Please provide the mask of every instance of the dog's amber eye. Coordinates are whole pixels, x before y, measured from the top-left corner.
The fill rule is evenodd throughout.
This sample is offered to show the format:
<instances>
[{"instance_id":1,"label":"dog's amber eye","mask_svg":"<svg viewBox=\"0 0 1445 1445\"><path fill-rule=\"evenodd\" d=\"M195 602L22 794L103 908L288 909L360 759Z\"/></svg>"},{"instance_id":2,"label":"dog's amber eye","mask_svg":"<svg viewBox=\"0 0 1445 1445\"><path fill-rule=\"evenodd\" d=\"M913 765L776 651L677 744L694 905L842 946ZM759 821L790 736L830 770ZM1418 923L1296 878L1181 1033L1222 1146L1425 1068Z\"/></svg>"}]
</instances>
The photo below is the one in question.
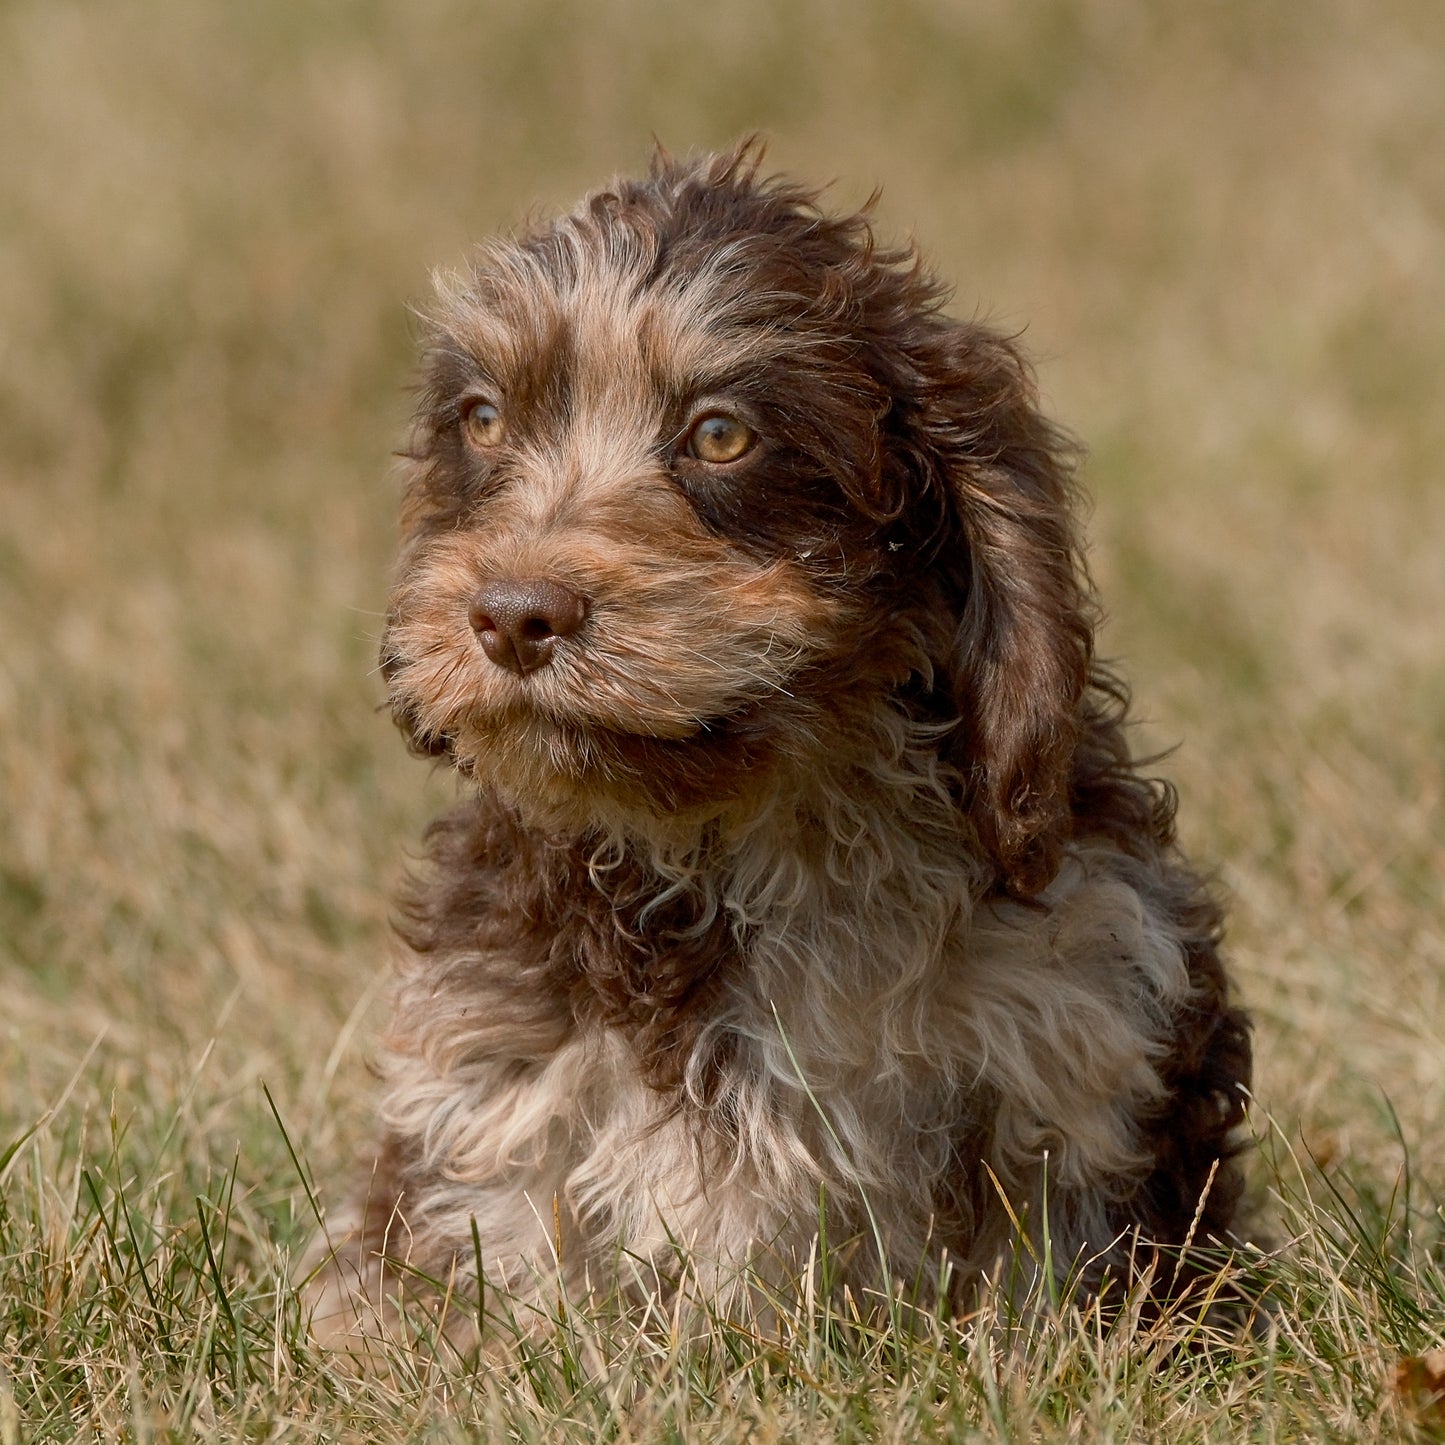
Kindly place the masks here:
<instances>
[{"instance_id":1,"label":"dog's amber eye","mask_svg":"<svg viewBox=\"0 0 1445 1445\"><path fill-rule=\"evenodd\" d=\"M696 421L690 429L687 440L687 449L690 455L705 462L720 464L735 461L746 453L754 444L754 434L748 426L738 419L725 413L714 412L705 415Z\"/></svg>"},{"instance_id":2,"label":"dog's amber eye","mask_svg":"<svg viewBox=\"0 0 1445 1445\"><path fill-rule=\"evenodd\" d=\"M503 438L505 428L501 413L495 405L483 399L474 399L464 404L461 413L461 420L465 438L472 447L483 449L496 447Z\"/></svg>"}]
</instances>

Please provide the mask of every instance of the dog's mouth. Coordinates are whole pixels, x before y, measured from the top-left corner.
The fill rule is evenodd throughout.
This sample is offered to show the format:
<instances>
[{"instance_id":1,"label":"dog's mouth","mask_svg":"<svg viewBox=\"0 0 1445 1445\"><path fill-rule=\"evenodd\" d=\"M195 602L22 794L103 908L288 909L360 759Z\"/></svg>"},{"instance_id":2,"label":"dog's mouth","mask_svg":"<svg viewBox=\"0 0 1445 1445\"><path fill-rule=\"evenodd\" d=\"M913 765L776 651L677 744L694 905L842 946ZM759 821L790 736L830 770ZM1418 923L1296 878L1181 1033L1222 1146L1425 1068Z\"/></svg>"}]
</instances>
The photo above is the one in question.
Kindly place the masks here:
<instances>
[{"instance_id":1,"label":"dog's mouth","mask_svg":"<svg viewBox=\"0 0 1445 1445\"><path fill-rule=\"evenodd\" d=\"M570 640L555 645L546 664L524 674L485 668L474 658L469 669L477 685L468 706L462 710L461 726L491 731L518 732L542 738L612 737L677 744L723 734L755 709L762 697L786 687L785 677L772 678L754 663L740 684L734 672L712 657L695 656L686 670L670 671L638 664L636 659Z\"/></svg>"},{"instance_id":2,"label":"dog's mouth","mask_svg":"<svg viewBox=\"0 0 1445 1445\"><path fill-rule=\"evenodd\" d=\"M788 696L797 673L807 662L807 647L770 627L693 629L681 638L667 626L610 628L605 610L565 634L553 631L530 637L516 624L508 637L470 625L439 627L394 616L387 632L382 669L387 679L394 712L423 750L435 752L445 739L459 752L470 752L469 742L586 754L586 742L615 738L682 745L730 736L761 707Z\"/></svg>"},{"instance_id":3,"label":"dog's mouth","mask_svg":"<svg viewBox=\"0 0 1445 1445\"><path fill-rule=\"evenodd\" d=\"M758 736L767 729L768 703L791 694L792 669L781 669L777 655L725 668L712 656L693 655L681 673L646 667L569 638L554 644L545 663L524 671L498 665L470 638L409 657L399 648L395 628L383 666L394 716L419 752L450 757L463 772L504 780L510 771L534 780L544 776L582 786L598 779L644 783L649 772L706 774L721 769L719 759L733 749L754 757Z\"/></svg>"}]
</instances>

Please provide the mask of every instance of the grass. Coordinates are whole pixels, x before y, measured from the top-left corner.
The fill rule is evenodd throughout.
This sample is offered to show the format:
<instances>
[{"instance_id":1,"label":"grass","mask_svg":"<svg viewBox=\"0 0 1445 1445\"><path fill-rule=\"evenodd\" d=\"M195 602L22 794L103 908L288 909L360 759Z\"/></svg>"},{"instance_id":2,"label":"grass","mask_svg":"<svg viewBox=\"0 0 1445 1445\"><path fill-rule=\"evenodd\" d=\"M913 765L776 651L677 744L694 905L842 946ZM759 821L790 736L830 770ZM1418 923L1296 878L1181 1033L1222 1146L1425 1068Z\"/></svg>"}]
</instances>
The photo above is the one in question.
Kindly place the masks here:
<instances>
[{"instance_id":1,"label":"grass","mask_svg":"<svg viewBox=\"0 0 1445 1445\"><path fill-rule=\"evenodd\" d=\"M1445 1343L1445 486L1445 170L1445 19L1431 0L1158 7L1141 0L737 3L698 11L653 0L316 5L7 0L0 16L0 753L0 1439L1141 1439L1387 1439L1443 1427L1427 1399L1396 1388L1396 1364ZM319 1182L334 1179L365 1141L371 1101L366 1057L387 962L387 898L409 847L451 786L402 755L372 675L395 503L385 460L405 421L409 300L473 239L643 160L653 131L680 150L757 127L781 166L837 182L840 206L884 182L883 229L918 234L971 311L1027 331L1052 408L1090 443L1094 563L1113 617L1104 643L1136 680L1146 748L1172 745L1189 847L1217 864L1233 900L1231 957L1258 1024L1257 1188L1283 1249L1244 1261L1275 1302L1256 1333L1219 1337L1183 1318L1131 1332L1060 1306L1017 1320L922 1321L906 1340L807 1299L783 1301L774 1338L706 1320L690 1335L661 1318L574 1310L543 1340L481 1368L420 1347L360 1381L309 1344L288 1275L312 1213L296 1160Z\"/></svg>"}]
</instances>

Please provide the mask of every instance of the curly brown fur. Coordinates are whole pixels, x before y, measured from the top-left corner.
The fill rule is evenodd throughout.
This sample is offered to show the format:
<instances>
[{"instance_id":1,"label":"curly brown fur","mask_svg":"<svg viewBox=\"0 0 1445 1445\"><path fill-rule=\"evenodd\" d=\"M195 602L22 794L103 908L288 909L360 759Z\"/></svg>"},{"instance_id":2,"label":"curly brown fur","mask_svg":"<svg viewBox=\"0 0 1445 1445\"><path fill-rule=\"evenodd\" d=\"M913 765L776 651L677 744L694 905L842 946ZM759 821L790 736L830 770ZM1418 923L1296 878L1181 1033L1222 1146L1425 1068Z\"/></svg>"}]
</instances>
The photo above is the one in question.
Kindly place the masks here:
<instances>
[{"instance_id":1,"label":"curly brown fur","mask_svg":"<svg viewBox=\"0 0 1445 1445\"><path fill-rule=\"evenodd\" d=\"M1126 744L1124 688L1092 658L1095 612L1075 526L1071 445L1039 412L1028 367L1009 339L943 314L945 292L910 251L881 248L864 215L828 216L810 191L759 173L757 148L746 147L605 187L568 215L493 246L440 287L408 469L402 556L382 653L394 714L411 741L473 780L471 798L430 832L430 865L406 898L377 1169L328 1237L336 1255L318 1275L318 1314L347 1329L352 1285L376 1302L409 1271L464 1283L477 1269L524 1297L609 1283L623 1258L665 1280L683 1243L708 1287L726 1293L745 1269L787 1273L807 1258L821 1188L835 1236L879 1222L884 1259L854 1251L853 1283L900 1275L947 1251L960 1293L976 1286L1046 1207L1054 1260L1098 1280L1164 1249L1230 1238L1240 1192L1234 1150L1250 1069L1248 1033L1219 961L1220 911L1175 848L1172 793L1140 774Z\"/></svg>"}]
</instances>

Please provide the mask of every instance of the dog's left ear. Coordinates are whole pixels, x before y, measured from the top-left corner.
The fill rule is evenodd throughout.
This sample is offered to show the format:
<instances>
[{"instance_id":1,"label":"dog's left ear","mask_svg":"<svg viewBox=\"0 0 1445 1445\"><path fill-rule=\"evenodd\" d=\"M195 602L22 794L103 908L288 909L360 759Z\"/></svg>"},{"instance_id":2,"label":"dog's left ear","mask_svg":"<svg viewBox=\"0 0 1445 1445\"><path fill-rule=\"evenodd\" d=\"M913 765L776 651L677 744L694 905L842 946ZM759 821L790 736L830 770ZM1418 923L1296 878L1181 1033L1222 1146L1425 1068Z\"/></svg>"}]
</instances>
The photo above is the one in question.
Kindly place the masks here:
<instances>
[{"instance_id":1,"label":"dog's left ear","mask_svg":"<svg viewBox=\"0 0 1445 1445\"><path fill-rule=\"evenodd\" d=\"M909 350L916 377L906 443L915 477L930 495L932 513L945 517L935 563L942 580L952 639L938 665L961 722L953 759L969 782L969 805L981 842L994 856L1004 885L1017 896L1032 896L1056 874L1070 822L1069 779L1081 728L1081 703L1091 667L1094 614L1073 520L1073 444L1041 415L1031 371L1014 344L986 328L938 320Z\"/></svg>"}]
</instances>

